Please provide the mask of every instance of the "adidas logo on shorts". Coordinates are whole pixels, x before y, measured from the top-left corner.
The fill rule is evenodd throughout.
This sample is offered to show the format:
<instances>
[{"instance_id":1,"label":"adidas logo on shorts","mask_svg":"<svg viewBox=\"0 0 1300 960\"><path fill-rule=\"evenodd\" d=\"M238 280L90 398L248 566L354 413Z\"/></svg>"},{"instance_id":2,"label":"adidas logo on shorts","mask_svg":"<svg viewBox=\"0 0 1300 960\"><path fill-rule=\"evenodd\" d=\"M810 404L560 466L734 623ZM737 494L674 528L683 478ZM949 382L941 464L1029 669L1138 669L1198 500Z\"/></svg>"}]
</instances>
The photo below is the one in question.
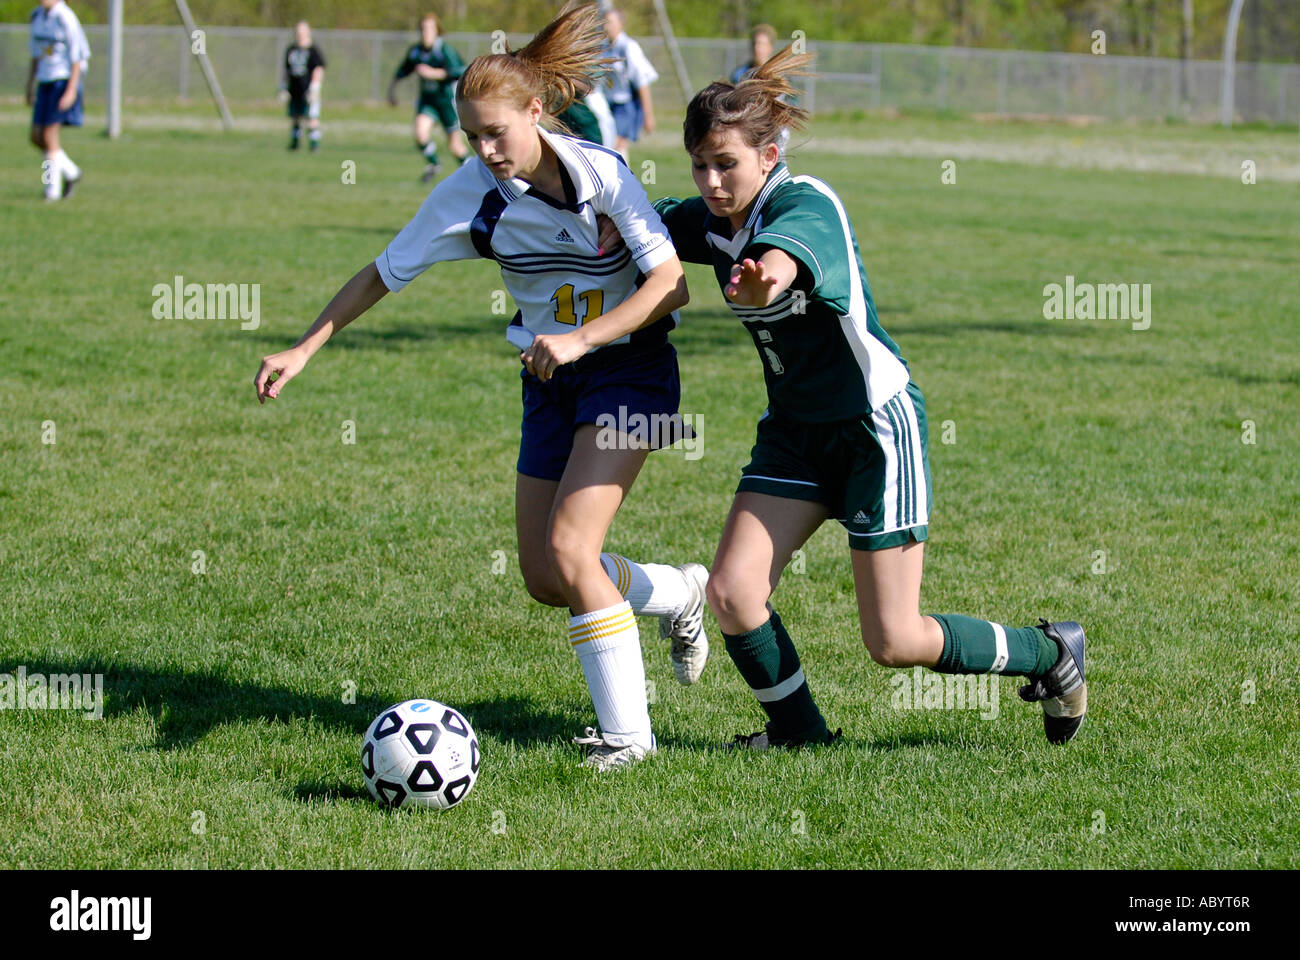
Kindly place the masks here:
<instances>
[{"instance_id":1,"label":"adidas logo on shorts","mask_svg":"<svg viewBox=\"0 0 1300 960\"><path fill-rule=\"evenodd\" d=\"M866 512L859 510L853 519L853 522L858 523L870 523L870 518L864 513Z\"/></svg>"},{"instance_id":2,"label":"adidas logo on shorts","mask_svg":"<svg viewBox=\"0 0 1300 960\"><path fill-rule=\"evenodd\" d=\"M563 228L553 239L558 242L571 243L575 243L575 241L567 231L567 229Z\"/></svg>"}]
</instances>

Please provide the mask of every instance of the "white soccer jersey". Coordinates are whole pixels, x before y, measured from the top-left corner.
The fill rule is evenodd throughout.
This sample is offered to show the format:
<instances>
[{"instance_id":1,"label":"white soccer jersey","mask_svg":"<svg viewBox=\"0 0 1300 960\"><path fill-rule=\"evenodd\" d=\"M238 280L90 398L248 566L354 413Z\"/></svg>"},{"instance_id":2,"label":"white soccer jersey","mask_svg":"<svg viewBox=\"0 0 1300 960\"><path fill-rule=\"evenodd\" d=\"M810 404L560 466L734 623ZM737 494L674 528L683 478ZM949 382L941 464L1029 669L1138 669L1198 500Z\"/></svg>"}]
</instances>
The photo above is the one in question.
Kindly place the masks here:
<instances>
[{"instance_id":1,"label":"white soccer jersey","mask_svg":"<svg viewBox=\"0 0 1300 960\"><path fill-rule=\"evenodd\" d=\"M638 277L676 255L668 233L638 180L615 151L537 128L556 153L573 193L565 204L535 192L524 179L498 180L476 155L433 189L413 218L374 261L388 290L396 292L435 262L483 257L498 261L504 283L521 311L524 326L534 335L569 333L627 299L636 291ZM598 257L596 215L602 213L613 219L627 246ZM626 343L631 335L612 342Z\"/></svg>"},{"instance_id":2,"label":"white soccer jersey","mask_svg":"<svg viewBox=\"0 0 1300 960\"><path fill-rule=\"evenodd\" d=\"M61 1L48 11L38 6L30 15L30 55L38 60L36 77L38 84L70 78L73 64L86 62L92 55L80 22L68 5Z\"/></svg>"},{"instance_id":3,"label":"white soccer jersey","mask_svg":"<svg viewBox=\"0 0 1300 960\"><path fill-rule=\"evenodd\" d=\"M631 101L634 91L658 81L659 75L644 53L640 44L623 32L609 46L606 54L615 58L608 71L604 81L608 89L607 99L612 103L625 103Z\"/></svg>"}]
</instances>

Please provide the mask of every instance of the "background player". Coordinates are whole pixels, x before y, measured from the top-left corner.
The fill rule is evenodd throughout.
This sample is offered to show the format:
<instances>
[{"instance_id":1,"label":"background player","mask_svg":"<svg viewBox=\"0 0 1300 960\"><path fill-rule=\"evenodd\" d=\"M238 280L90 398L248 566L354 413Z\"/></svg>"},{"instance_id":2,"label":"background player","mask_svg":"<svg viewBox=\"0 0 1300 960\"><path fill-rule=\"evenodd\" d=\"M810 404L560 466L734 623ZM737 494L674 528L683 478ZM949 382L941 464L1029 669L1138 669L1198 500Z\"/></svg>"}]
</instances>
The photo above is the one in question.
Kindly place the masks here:
<instances>
[{"instance_id":1,"label":"background player","mask_svg":"<svg viewBox=\"0 0 1300 960\"><path fill-rule=\"evenodd\" d=\"M43 153L42 177L45 201L56 201L70 194L83 173L60 146L60 126L81 126L83 119L83 80L85 67L91 53L79 20L64 0L41 0L41 4L30 15L30 51L32 59L26 90L26 103L33 108L30 142Z\"/></svg>"},{"instance_id":2,"label":"background player","mask_svg":"<svg viewBox=\"0 0 1300 960\"><path fill-rule=\"evenodd\" d=\"M749 73L769 60L772 55L777 34L773 26L763 23L755 26L751 31L751 57L748 62L737 67L731 74L730 81L732 85L738 84Z\"/></svg>"},{"instance_id":3,"label":"background player","mask_svg":"<svg viewBox=\"0 0 1300 960\"><path fill-rule=\"evenodd\" d=\"M325 58L313 43L309 23L300 20L295 26L295 43L286 49L284 61L284 78L282 88L289 94L288 111L292 125L289 149L298 150L300 143L300 125L303 117L307 118L311 151L319 150L321 133L319 123L321 91L326 65Z\"/></svg>"},{"instance_id":4,"label":"background player","mask_svg":"<svg viewBox=\"0 0 1300 960\"><path fill-rule=\"evenodd\" d=\"M615 123L616 134L614 146L623 156L625 160L629 159L630 142L637 140L642 129L648 134L654 133L656 122L650 85L658 79L657 72L644 53L639 43L628 36L624 28L624 17L620 10L612 8L606 13L604 24L609 43L608 55L613 59L604 82L606 99Z\"/></svg>"},{"instance_id":5,"label":"background player","mask_svg":"<svg viewBox=\"0 0 1300 960\"><path fill-rule=\"evenodd\" d=\"M464 71L464 65L457 53L442 37L442 24L437 15L431 12L424 15L420 22L421 40L409 48L389 87L388 98L392 105L397 106L396 83L413 72L419 77L419 90L417 95L413 131L416 147L427 162L421 180L428 182L435 178L440 170L436 146L432 139L433 120L436 116L448 136L448 149L463 164L469 155L460 128L454 100L455 84Z\"/></svg>"},{"instance_id":6,"label":"background player","mask_svg":"<svg viewBox=\"0 0 1300 960\"><path fill-rule=\"evenodd\" d=\"M1017 628L961 615L919 613L923 553L931 502L925 401L894 341L880 326L853 230L840 199L827 184L810 176L790 176L777 147L782 127L804 127L807 111L790 103L790 80L811 58L786 48L737 85L715 82L691 99L684 124L684 140L701 197L656 202L683 261L711 264L728 304L752 337L762 362L770 407L758 423L756 443L742 475L711 571L708 593L730 655L769 718L764 731L735 738L738 746L758 748L823 743L834 738L811 696L794 644L769 600L793 554L827 518L838 519L848 534L863 640L875 662L890 667L924 666L945 673L1001 673L1028 677L1020 696L1043 704L1046 736L1055 744L1074 738L1086 712L1083 629L1072 621Z\"/></svg>"},{"instance_id":7,"label":"background player","mask_svg":"<svg viewBox=\"0 0 1300 960\"><path fill-rule=\"evenodd\" d=\"M516 483L516 515L521 569L530 596L547 605L570 608L569 640L582 666L600 725L576 741L590 749L585 762L601 770L632 764L656 749L648 713L644 670L635 614L660 616L662 634L671 638L679 680L694 681L709 652L702 622L707 575L702 567L638 564L601 550L609 526L652 448L672 442L671 435L621 434L618 444L603 443L596 423L608 414L627 424L639 415L654 421L676 414L680 391L675 351L666 337L687 297L683 271L660 221L636 178L614 152L547 131L545 107L561 111L602 67L598 12L593 5L567 9L516 54L480 56L465 70L458 93L461 120L478 154L431 191L417 214L379 256L344 286L294 348L265 358L254 381L260 402L276 396L332 334L438 261L483 257L496 260L522 315L507 333L521 347L524 411ZM629 242L627 250L605 255L597 247L597 213L605 213Z\"/></svg>"}]
</instances>

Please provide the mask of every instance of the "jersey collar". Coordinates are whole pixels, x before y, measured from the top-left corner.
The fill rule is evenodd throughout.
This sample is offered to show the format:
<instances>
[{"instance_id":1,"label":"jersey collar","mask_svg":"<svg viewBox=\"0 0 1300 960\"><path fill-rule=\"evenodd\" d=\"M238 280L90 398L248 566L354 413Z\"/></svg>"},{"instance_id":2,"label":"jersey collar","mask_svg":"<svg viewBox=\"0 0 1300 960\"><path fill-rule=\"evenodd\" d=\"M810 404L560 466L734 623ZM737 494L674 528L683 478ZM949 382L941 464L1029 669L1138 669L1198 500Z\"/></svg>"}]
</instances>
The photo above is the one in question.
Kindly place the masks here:
<instances>
[{"instance_id":1,"label":"jersey collar","mask_svg":"<svg viewBox=\"0 0 1300 960\"><path fill-rule=\"evenodd\" d=\"M769 174L767 180L755 200L745 224L745 229L752 229L759 217L762 209L774 190L783 183L791 179L785 161L780 161Z\"/></svg>"},{"instance_id":2,"label":"jersey collar","mask_svg":"<svg viewBox=\"0 0 1300 960\"><path fill-rule=\"evenodd\" d=\"M580 206L595 197L601 188L595 168L573 139L546 130L539 125L538 133L554 150L559 161L567 172L574 188L576 204ZM512 202L527 193L532 186L525 180L515 177L508 180L497 180L498 189L507 201Z\"/></svg>"}]
</instances>

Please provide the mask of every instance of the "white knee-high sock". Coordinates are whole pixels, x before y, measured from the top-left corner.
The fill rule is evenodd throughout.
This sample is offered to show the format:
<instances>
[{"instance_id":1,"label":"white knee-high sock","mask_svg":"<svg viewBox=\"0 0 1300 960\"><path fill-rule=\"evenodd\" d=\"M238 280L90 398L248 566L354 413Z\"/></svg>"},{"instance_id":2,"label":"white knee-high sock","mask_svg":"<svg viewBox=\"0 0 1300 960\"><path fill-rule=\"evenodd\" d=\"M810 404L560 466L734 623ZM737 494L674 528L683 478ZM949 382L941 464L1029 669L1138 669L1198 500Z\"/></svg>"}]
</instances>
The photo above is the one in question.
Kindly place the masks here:
<instances>
[{"instance_id":1,"label":"white knee-high sock","mask_svg":"<svg viewBox=\"0 0 1300 960\"><path fill-rule=\"evenodd\" d=\"M42 166L42 180L46 197L59 197L62 193L63 171L57 159L57 151L47 151Z\"/></svg>"},{"instance_id":2,"label":"white knee-high sock","mask_svg":"<svg viewBox=\"0 0 1300 960\"><path fill-rule=\"evenodd\" d=\"M584 672L602 733L609 743L620 746L636 743L648 748L652 743L644 667L636 619L627 601L617 605L593 612L573 616L570 621L570 640Z\"/></svg>"},{"instance_id":3,"label":"white knee-high sock","mask_svg":"<svg viewBox=\"0 0 1300 960\"><path fill-rule=\"evenodd\" d=\"M75 180L79 178L81 173L80 168L73 162L61 147L54 155L55 162L59 167L66 178Z\"/></svg>"},{"instance_id":4,"label":"white knee-high sock","mask_svg":"<svg viewBox=\"0 0 1300 960\"><path fill-rule=\"evenodd\" d=\"M691 594L684 574L675 567L661 564L639 564L619 555L602 552L600 559L607 574L637 615L658 616L681 616L690 600Z\"/></svg>"}]
</instances>

